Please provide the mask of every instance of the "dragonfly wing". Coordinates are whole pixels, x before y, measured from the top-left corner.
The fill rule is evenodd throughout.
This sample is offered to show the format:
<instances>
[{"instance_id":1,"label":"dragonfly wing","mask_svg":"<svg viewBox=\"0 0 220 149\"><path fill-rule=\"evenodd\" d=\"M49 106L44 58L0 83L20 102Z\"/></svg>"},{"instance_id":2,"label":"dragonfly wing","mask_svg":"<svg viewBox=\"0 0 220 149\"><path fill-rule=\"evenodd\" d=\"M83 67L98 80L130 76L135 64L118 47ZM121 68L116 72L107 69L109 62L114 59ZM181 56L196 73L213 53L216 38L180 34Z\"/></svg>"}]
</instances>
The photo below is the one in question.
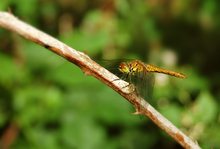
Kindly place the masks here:
<instances>
[{"instance_id":1,"label":"dragonfly wing","mask_svg":"<svg viewBox=\"0 0 220 149\"><path fill-rule=\"evenodd\" d=\"M144 80L145 78L146 85L145 83L146 87L145 85L146 91L146 96L148 96L144 98L150 99L148 98L152 99L153 98L153 94L155 79L155 77L153 73L146 72L147 74L146 73Z\"/></svg>"},{"instance_id":2,"label":"dragonfly wing","mask_svg":"<svg viewBox=\"0 0 220 149\"><path fill-rule=\"evenodd\" d=\"M99 64L114 74L120 77L121 75L122 77L122 73L119 71L118 67L121 62L122 61L116 60L100 60L96 62L100 63Z\"/></svg>"},{"instance_id":3,"label":"dragonfly wing","mask_svg":"<svg viewBox=\"0 0 220 149\"><path fill-rule=\"evenodd\" d=\"M139 95L144 98L144 99L149 100L152 98L153 94L153 90L154 82L155 82L154 75L152 73L146 72L139 72L141 73L137 73L137 75L136 75L134 80L133 80L136 87L136 89Z\"/></svg>"}]
</instances>

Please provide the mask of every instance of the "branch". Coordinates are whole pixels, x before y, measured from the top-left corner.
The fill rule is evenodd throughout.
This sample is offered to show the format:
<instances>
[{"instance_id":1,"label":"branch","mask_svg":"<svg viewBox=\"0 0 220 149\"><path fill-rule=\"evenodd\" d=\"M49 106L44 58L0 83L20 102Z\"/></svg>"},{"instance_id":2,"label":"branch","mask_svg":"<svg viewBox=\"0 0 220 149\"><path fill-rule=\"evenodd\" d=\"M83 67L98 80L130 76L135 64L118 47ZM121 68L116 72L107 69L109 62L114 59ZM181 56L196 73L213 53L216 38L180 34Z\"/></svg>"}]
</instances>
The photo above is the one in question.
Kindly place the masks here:
<instances>
[{"instance_id":1,"label":"branch","mask_svg":"<svg viewBox=\"0 0 220 149\"><path fill-rule=\"evenodd\" d=\"M157 125L169 135L179 143L183 147L189 149L200 149L199 145L194 141L183 133L157 111L148 103L143 99L138 96L134 91L131 91L131 87L129 87L127 82L121 80L116 76L101 66L91 59L87 55L72 48L54 38L47 34L21 21L15 17L11 14L6 12L0 12L0 25L1 27L16 33L27 39L40 45L46 48L69 61L74 64L80 67L83 72L88 75L91 75L110 87L117 92L127 100L134 106L137 111L136 114L140 114L144 115L148 117Z\"/></svg>"}]
</instances>

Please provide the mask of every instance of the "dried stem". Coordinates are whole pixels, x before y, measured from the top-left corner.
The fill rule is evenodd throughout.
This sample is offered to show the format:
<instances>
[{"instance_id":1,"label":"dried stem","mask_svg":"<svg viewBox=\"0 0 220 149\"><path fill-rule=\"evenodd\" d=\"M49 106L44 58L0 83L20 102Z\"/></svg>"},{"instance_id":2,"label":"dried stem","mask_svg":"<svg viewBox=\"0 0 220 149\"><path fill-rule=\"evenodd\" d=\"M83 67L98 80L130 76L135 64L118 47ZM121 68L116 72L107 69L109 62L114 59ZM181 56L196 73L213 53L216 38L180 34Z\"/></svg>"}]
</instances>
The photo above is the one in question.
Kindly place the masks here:
<instances>
[{"instance_id":1,"label":"dried stem","mask_svg":"<svg viewBox=\"0 0 220 149\"><path fill-rule=\"evenodd\" d=\"M125 87L128 83L122 80L118 79L118 77L111 73L91 59L85 54L74 49L68 46L47 34L46 34L27 24L21 21L15 17L11 14L6 12L0 12L0 26L11 31L16 33L27 39L40 45L46 48L63 57L72 63L80 67L84 73L93 76L116 91L117 92L132 104L133 104L136 110L136 114L140 114L144 115L148 117L157 125L174 139L181 145L185 148L192 149L200 149L199 145L194 141L183 133L157 111L147 102L136 95L135 92L131 91L129 87ZM116 79L118 81L112 81Z\"/></svg>"}]
</instances>

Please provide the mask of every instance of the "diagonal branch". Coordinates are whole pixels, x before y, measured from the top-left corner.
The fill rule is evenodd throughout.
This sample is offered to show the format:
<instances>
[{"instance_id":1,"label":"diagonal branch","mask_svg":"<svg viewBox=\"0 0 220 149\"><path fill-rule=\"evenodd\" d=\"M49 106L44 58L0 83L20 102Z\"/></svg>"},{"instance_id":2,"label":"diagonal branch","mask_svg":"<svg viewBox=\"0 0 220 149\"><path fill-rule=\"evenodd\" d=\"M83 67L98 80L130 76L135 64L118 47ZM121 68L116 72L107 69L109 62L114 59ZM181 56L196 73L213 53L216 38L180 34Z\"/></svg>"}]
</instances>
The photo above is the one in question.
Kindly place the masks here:
<instances>
[{"instance_id":1,"label":"diagonal branch","mask_svg":"<svg viewBox=\"0 0 220 149\"><path fill-rule=\"evenodd\" d=\"M148 103L143 99L137 96L134 91L131 91L131 87L124 87L129 85L128 83L122 80L118 79L118 77L111 73L91 59L87 55L72 48L54 38L47 34L21 21L15 17L11 14L6 12L0 12L0 25L1 27L16 33L27 39L40 45L50 50L60 56L61 56L71 62L80 67L85 74L91 75L110 87L117 92L132 104L133 104L137 111L136 114L140 114L144 115L148 117L157 125L181 145L185 148L190 149L200 149L199 145L194 141L183 133L157 111Z\"/></svg>"}]
</instances>

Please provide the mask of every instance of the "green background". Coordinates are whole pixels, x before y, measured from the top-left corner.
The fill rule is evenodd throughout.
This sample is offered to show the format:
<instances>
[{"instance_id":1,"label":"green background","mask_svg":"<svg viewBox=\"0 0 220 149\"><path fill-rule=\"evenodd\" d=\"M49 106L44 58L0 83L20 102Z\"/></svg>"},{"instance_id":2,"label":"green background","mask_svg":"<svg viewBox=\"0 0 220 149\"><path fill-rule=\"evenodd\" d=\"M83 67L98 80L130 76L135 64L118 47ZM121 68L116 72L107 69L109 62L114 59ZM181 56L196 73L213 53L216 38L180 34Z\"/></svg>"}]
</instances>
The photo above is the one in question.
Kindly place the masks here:
<instances>
[{"instance_id":1,"label":"green background","mask_svg":"<svg viewBox=\"0 0 220 149\"><path fill-rule=\"evenodd\" d=\"M220 67L219 63L220 49L220 6L218 0L173 0L169 1L143 0L62 0L0 0L0 10L9 11L22 20L51 35L72 47L86 53L94 59L104 59L111 60L124 58L129 59L138 59L165 68L182 72L187 75L187 79L182 80L164 75L156 75L153 95L149 102L168 119L189 136L197 141L204 148L220 148L220 117L219 113L220 83ZM181 148L179 145L147 118L133 115L134 109L129 103L111 89L92 77L84 75L79 68L46 49L26 40L15 34L0 28L0 135L2 148L23 149L23 148L36 149L96 149L100 148L111 149Z\"/></svg>"}]
</instances>

